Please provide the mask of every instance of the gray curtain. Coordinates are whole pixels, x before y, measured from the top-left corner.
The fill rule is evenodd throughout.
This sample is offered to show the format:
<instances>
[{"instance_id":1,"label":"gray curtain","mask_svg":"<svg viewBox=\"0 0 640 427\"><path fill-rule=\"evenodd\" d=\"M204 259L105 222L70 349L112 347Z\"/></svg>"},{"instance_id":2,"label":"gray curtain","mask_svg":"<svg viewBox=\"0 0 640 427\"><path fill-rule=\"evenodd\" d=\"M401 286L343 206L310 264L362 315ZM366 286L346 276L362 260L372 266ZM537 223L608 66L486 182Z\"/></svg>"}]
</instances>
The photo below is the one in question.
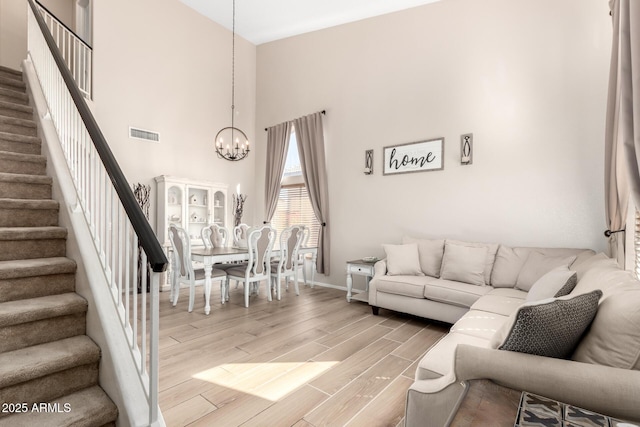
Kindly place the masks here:
<instances>
[{"instance_id":1,"label":"gray curtain","mask_svg":"<svg viewBox=\"0 0 640 427\"><path fill-rule=\"evenodd\" d=\"M267 141L266 175L265 180L265 213L266 215L265 222L270 222L276 210L286 158L291 131L291 122L287 122L268 128Z\"/></svg>"},{"instance_id":2,"label":"gray curtain","mask_svg":"<svg viewBox=\"0 0 640 427\"><path fill-rule=\"evenodd\" d=\"M638 155L640 148L640 2L636 0L611 0L610 4L613 20L613 33L605 141L605 188L607 223L611 256L617 259L619 264L624 268L624 234L630 193L636 206L640 206L640 159Z\"/></svg>"},{"instance_id":3,"label":"gray curtain","mask_svg":"<svg viewBox=\"0 0 640 427\"><path fill-rule=\"evenodd\" d=\"M295 129L303 177L308 190L311 203L315 214L321 225L318 242L317 272L328 275L330 271L330 239L328 195L328 190L323 131L322 114L318 112L294 120Z\"/></svg>"}]
</instances>

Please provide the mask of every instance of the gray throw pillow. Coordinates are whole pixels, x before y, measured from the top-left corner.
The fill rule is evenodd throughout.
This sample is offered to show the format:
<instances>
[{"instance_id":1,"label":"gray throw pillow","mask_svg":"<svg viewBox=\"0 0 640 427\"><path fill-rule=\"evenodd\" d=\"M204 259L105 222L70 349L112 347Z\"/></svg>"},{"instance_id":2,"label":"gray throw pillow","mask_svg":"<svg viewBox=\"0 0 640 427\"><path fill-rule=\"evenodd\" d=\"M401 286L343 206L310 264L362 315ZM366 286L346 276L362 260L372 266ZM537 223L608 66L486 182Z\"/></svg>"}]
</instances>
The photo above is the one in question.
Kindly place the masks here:
<instances>
[{"instance_id":1,"label":"gray throw pillow","mask_svg":"<svg viewBox=\"0 0 640 427\"><path fill-rule=\"evenodd\" d=\"M597 312L599 299L602 295L601 290L595 290L590 293L539 301L535 303L525 303L514 313L512 321L508 320L492 339L492 347L503 350L514 351L542 356L558 358L566 358L570 357L585 331L593 320Z\"/></svg>"}]
</instances>

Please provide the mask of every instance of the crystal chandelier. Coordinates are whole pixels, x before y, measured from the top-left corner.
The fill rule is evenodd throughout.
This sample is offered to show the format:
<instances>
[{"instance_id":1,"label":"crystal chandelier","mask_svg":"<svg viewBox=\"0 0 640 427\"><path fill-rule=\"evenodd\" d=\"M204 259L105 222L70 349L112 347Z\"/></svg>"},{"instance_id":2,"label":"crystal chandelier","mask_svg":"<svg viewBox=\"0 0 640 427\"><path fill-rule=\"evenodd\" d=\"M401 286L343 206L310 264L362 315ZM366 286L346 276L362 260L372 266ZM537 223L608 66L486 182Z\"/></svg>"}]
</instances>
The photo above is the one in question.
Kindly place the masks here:
<instances>
[{"instance_id":1,"label":"crystal chandelier","mask_svg":"<svg viewBox=\"0 0 640 427\"><path fill-rule=\"evenodd\" d=\"M249 153L249 140L244 132L234 126L235 92L235 0L233 0L232 35L232 76L231 107L231 126L222 128L217 134L215 138L215 144L216 152L219 158L223 158L230 161L236 161L244 159Z\"/></svg>"}]
</instances>

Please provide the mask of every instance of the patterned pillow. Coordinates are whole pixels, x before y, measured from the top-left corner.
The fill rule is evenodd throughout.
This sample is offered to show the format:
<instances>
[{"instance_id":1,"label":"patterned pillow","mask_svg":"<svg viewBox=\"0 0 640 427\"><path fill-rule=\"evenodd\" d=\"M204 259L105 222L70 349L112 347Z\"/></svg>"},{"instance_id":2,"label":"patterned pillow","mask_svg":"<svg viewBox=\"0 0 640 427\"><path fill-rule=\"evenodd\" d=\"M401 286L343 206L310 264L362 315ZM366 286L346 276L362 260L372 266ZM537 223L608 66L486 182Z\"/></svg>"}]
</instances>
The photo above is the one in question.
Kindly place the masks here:
<instances>
[{"instance_id":1,"label":"patterned pillow","mask_svg":"<svg viewBox=\"0 0 640 427\"><path fill-rule=\"evenodd\" d=\"M503 350L514 351L555 358L568 358L595 317L602 291L596 290L589 293L575 296L569 296L523 304L511 317L494 336L491 342L491 347Z\"/></svg>"}]
</instances>

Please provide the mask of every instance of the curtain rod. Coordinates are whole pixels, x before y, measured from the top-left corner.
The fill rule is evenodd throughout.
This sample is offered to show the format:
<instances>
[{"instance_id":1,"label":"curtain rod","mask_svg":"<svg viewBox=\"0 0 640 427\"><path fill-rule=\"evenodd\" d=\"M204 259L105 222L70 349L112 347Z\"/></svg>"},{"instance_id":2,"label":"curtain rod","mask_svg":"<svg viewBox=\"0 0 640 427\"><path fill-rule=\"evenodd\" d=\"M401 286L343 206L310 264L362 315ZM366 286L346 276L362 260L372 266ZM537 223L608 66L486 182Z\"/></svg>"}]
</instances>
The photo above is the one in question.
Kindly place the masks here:
<instances>
[{"instance_id":1,"label":"curtain rod","mask_svg":"<svg viewBox=\"0 0 640 427\"><path fill-rule=\"evenodd\" d=\"M326 110L322 110L321 113L321 114L326 115ZM263 129L266 131L268 131L268 128Z\"/></svg>"}]
</instances>

